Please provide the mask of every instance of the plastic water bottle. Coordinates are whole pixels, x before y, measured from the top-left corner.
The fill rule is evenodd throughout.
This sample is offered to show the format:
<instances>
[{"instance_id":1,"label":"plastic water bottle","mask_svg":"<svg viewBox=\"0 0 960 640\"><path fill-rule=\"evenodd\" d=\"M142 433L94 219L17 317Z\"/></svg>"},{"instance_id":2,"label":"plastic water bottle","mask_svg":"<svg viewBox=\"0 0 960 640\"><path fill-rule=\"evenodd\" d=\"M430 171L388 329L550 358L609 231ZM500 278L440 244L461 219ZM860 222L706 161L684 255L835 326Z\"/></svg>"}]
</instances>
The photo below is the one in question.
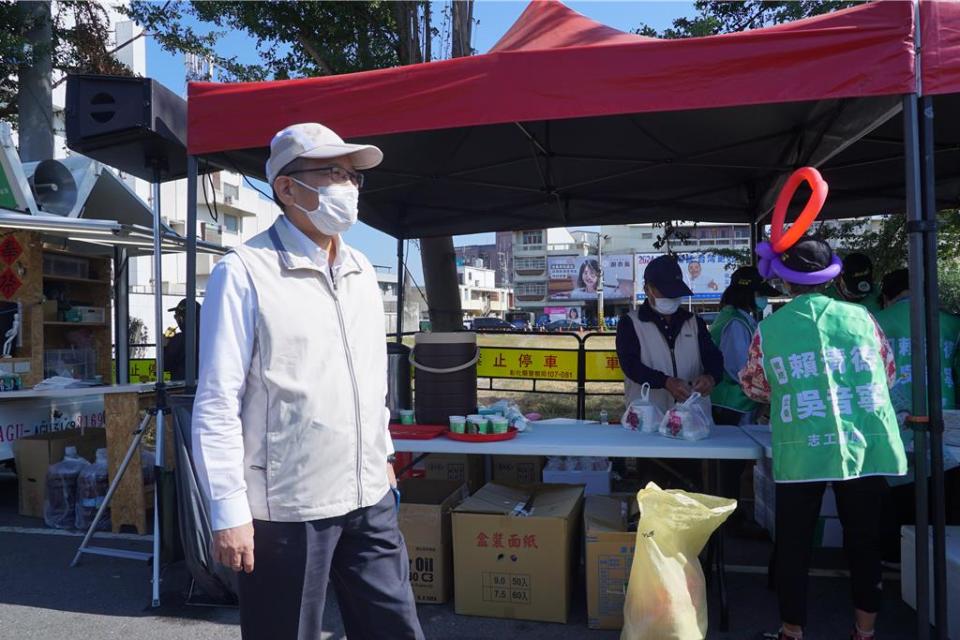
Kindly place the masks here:
<instances>
[{"instance_id":1,"label":"plastic water bottle","mask_svg":"<svg viewBox=\"0 0 960 640\"><path fill-rule=\"evenodd\" d=\"M609 417L607 409L601 409L599 417L600 417L600 423L603 425L609 425Z\"/></svg>"}]
</instances>

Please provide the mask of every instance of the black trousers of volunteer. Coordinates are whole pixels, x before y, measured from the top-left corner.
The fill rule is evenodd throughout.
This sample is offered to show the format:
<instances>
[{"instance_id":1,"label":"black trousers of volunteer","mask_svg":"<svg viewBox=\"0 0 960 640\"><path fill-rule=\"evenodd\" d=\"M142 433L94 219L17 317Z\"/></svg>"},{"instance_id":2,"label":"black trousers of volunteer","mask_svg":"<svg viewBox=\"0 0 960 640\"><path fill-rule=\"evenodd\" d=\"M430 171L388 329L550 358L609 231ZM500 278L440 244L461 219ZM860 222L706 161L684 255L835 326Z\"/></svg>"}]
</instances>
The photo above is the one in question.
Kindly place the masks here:
<instances>
[{"instance_id":1,"label":"black trousers of volunteer","mask_svg":"<svg viewBox=\"0 0 960 640\"><path fill-rule=\"evenodd\" d=\"M776 507L775 582L782 622L802 626L806 624L808 575L815 532L826 482L776 483ZM839 517L843 528L843 542L851 574L853 604L855 608L870 613L878 612L882 601L881 536L882 503L888 488L885 477L874 476L833 483Z\"/></svg>"},{"instance_id":2,"label":"black trousers of volunteer","mask_svg":"<svg viewBox=\"0 0 960 640\"><path fill-rule=\"evenodd\" d=\"M337 517L300 523L254 521L254 572L238 574L242 636L244 640L320 640L328 581L333 583L346 635L352 640L423 640L409 577L409 563L404 541L398 527L393 494L389 492L378 504Z\"/></svg>"}]
</instances>

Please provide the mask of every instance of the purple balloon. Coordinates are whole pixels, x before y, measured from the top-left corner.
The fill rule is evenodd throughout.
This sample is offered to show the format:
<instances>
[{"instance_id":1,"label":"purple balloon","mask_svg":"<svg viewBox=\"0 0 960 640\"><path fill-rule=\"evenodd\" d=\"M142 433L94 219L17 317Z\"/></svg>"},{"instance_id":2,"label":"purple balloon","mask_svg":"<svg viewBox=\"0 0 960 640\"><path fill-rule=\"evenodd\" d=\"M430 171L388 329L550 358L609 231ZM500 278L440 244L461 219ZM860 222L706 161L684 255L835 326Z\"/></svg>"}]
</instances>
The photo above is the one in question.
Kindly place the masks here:
<instances>
[{"instance_id":1,"label":"purple balloon","mask_svg":"<svg viewBox=\"0 0 960 640\"><path fill-rule=\"evenodd\" d=\"M826 283L836 278L842 272L842 261L837 255L833 255L831 263L827 268L814 272L802 272L793 270L783 264L781 257L767 241L757 245L757 253L760 258L758 268L761 275L766 279L776 276L790 283L806 286L812 286Z\"/></svg>"}]
</instances>

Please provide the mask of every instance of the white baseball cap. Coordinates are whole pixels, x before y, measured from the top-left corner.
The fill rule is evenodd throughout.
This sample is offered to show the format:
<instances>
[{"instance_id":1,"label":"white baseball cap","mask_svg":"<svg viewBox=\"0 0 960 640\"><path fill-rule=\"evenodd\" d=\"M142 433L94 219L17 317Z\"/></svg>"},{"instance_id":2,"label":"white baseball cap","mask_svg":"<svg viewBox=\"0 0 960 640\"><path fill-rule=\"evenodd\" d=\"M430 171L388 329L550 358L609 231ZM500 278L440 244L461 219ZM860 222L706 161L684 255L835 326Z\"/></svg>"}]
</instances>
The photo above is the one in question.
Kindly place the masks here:
<instances>
[{"instance_id":1,"label":"white baseball cap","mask_svg":"<svg viewBox=\"0 0 960 640\"><path fill-rule=\"evenodd\" d=\"M349 144L344 142L342 138L329 128L319 123L300 123L286 127L273 137L270 147L271 153L266 165L267 180L271 185L281 170L288 164L298 158L331 159L345 156L349 156L356 170L366 170L377 166L382 162L383 154L377 146Z\"/></svg>"}]
</instances>

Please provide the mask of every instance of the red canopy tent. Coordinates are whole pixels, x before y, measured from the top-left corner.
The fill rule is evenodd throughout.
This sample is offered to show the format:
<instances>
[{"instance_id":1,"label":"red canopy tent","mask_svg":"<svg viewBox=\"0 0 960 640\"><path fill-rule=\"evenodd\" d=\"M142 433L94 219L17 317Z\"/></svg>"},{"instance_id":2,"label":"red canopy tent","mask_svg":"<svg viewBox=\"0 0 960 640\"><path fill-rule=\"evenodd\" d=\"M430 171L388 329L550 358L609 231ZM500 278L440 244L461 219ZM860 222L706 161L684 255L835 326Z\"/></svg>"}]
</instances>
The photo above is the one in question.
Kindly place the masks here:
<instances>
[{"instance_id":1,"label":"red canopy tent","mask_svg":"<svg viewBox=\"0 0 960 640\"><path fill-rule=\"evenodd\" d=\"M922 79L921 90L922 95L941 95L960 92L960 14L960 3L926 0L920 4L921 14L921 28L922 56L921 75Z\"/></svg>"},{"instance_id":2,"label":"red canopy tent","mask_svg":"<svg viewBox=\"0 0 960 640\"><path fill-rule=\"evenodd\" d=\"M554 2L534 2L490 54L352 74L292 80L232 84L198 83L189 84L189 153L196 155L266 147L275 132L290 124L307 120L321 121L348 138L481 125L621 114L900 94L914 89L912 10L908 2L880 2L775 27L706 38L669 41L631 36L595 23Z\"/></svg>"},{"instance_id":3,"label":"red canopy tent","mask_svg":"<svg viewBox=\"0 0 960 640\"><path fill-rule=\"evenodd\" d=\"M908 2L881 2L777 27L715 37L667 41L624 34L589 20L555 2L534 2L490 54L340 76L241 84L190 83L188 152L227 167L261 177L270 138L281 128L298 121L322 121L346 137L381 145L387 157L362 194L362 220L398 238L565 225L638 222L674 218L750 222L769 207L780 176L795 164L821 164L895 114L901 108L898 96L914 88L912 11Z\"/></svg>"}]
</instances>

